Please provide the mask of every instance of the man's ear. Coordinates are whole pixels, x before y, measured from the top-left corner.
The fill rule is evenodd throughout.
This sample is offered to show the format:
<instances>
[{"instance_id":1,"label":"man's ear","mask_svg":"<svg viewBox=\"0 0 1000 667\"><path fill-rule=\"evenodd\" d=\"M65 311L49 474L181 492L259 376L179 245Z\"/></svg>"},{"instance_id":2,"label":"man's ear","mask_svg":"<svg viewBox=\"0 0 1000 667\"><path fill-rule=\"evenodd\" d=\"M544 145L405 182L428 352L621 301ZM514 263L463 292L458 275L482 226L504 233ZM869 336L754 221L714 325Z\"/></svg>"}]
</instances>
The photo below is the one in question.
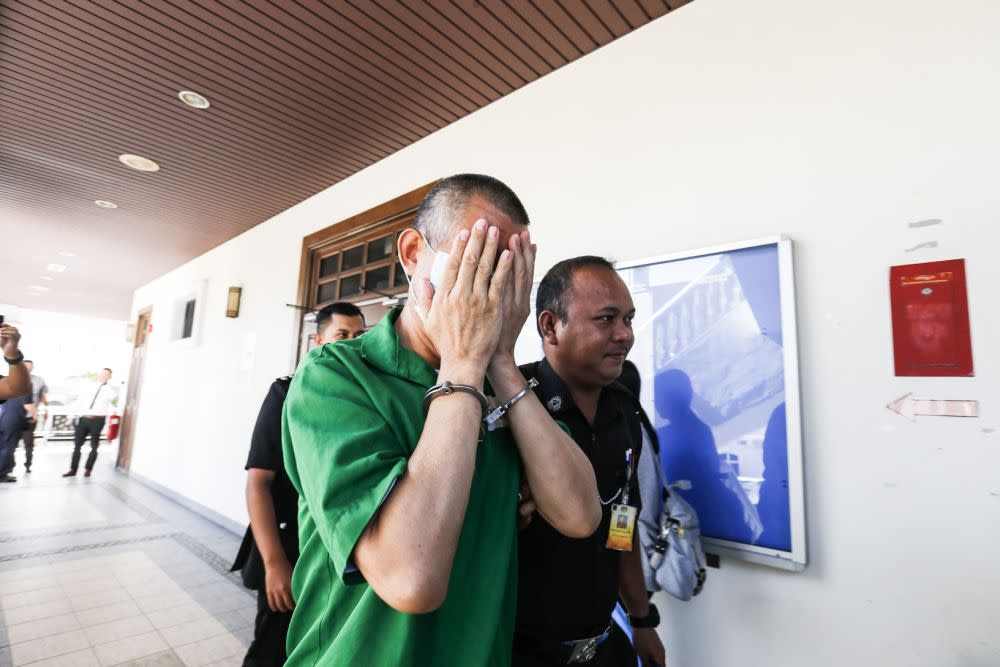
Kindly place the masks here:
<instances>
[{"instance_id":1,"label":"man's ear","mask_svg":"<svg viewBox=\"0 0 1000 667\"><path fill-rule=\"evenodd\" d=\"M319 333L315 333L312 337L314 341L318 346L322 346L324 343L323 336Z\"/></svg>"},{"instance_id":2,"label":"man's ear","mask_svg":"<svg viewBox=\"0 0 1000 667\"><path fill-rule=\"evenodd\" d=\"M402 231L397 241L397 253L404 270L411 279L413 278L423 241L421 234L414 227L410 227Z\"/></svg>"},{"instance_id":3,"label":"man's ear","mask_svg":"<svg viewBox=\"0 0 1000 667\"><path fill-rule=\"evenodd\" d=\"M556 326L558 319L557 315L552 310L543 310L538 316L538 324L543 341L547 344L553 346L558 346L558 336L556 332Z\"/></svg>"}]
</instances>

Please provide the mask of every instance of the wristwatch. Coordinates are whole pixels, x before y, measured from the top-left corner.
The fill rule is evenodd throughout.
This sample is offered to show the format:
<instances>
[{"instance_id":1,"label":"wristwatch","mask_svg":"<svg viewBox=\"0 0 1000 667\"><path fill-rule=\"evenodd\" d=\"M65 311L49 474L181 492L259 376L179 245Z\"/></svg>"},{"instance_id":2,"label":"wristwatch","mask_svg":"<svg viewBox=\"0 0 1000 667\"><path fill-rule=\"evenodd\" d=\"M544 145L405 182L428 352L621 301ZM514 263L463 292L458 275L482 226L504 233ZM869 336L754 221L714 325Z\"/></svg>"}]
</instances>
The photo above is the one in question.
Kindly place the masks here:
<instances>
[{"instance_id":1,"label":"wristwatch","mask_svg":"<svg viewBox=\"0 0 1000 667\"><path fill-rule=\"evenodd\" d=\"M24 356L22 350L17 350L17 356L12 359L4 356L4 361L10 365L14 365L20 363L24 360Z\"/></svg>"},{"instance_id":2,"label":"wristwatch","mask_svg":"<svg viewBox=\"0 0 1000 667\"><path fill-rule=\"evenodd\" d=\"M639 618L629 615L628 617L630 625L634 628L656 628L660 623L660 616L656 606L652 603L648 603L648 613L645 617Z\"/></svg>"}]
</instances>

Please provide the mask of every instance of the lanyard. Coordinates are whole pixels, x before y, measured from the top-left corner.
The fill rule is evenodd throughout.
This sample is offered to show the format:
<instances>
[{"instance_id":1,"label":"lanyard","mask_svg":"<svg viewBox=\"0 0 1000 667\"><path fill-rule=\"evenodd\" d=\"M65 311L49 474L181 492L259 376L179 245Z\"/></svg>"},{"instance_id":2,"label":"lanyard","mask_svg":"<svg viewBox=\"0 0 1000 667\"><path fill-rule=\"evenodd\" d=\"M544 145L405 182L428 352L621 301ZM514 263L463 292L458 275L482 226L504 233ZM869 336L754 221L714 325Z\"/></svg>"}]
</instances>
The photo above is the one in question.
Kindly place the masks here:
<instances>
[{"instance_id":1,"label":"lanyard","mask_svg":"<svg viewBox=\"0 0 1000 667\"><path fill-rule=\"evenodd\" d=\"M634 461L632 455L633 451L630 447L625 453L626 467L626 479L625 484L622 490L622 504L627 505L629 504L629 496L634 467Z\"/></svg>"}]
</instances>

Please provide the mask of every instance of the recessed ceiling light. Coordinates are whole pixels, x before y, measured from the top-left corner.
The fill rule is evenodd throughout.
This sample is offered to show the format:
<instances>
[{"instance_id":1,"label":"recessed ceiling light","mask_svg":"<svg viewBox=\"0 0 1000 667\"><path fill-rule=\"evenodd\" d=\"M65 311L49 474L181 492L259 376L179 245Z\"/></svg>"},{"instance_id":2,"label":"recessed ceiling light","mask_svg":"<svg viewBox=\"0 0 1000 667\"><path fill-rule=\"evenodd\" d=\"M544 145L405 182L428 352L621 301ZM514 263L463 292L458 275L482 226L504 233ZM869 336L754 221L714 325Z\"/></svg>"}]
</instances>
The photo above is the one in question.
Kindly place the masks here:
<instances>
[{"instance_id":1,"label":"recessed ceiling light","mask_svg":"<svg viewBox=\"0 0 1000 667\"><path fill-rule=\"evenodd\" d=\"M38 285L31 285L27 288L29 289L39 291L49 291L50 289L49 287Z\"/></svg>"},{"instance_id":2,"label":"recessed ceiling light","mask_svg":"<svg viewBox=\"0 0 1000 667\"><path fill-rule=\"evenodd\" d=\"M50 276L40 276L40 279L48 281L53 281L54 279L54 277Z\"/></svg>"},{"instance_id":3,"label":"recessed ceiling light","mask_svg":"<svg viewBox=\"0 0 1000 667\"><path fill-rule=\"evenodd\" d=\"M178 97L186 104L194 108L201 109L205 109L210 106L210 102L204 96L192 91L182 91L178 93Z\"/></svg>"},{"instance_id":4,"label":"recessed ceiling light","mask_svg":"<svg viewBox=\"0 0 1000 667\"><path fill-rule=\"evenodd\" d=\"M112 202L105 200L95 200L94 202L97 206L108 209L117 209L118 205Z\"/></svg>"},{"instance_id":5,"label":"recessed ceiling light","mask_svg":"<svg viewBox=\"0 0 1000 667\"><path fill-rule=\"evenodd\" d=\"M62 257L74 257L77 255L74 253L65 251L61 251L57 254Z\"/></svg>"},{"instance_id":6,"label":"recessed ceiling light","mask_svg":"<svg viewBox=\"0 0 1000 667\"><path fill-rule=\"evenodd\" d=\"M65 271L66 267L65 265L53 263L47 264L46 270L50 272L61 272Z\"/></svg>"},{"instance_id":7,"label":"recessed ceiling light","mask_svg":"<svg viewBox=\"0 0 1000 667\"><path fill-rule=\"evenodd\" d=\"M124 154L119 156L119 160L128 167L141 171L150 172L155 172L160 169L159 165L154 161L144 157L132 154Z\"/></svg>"}]
</instances>

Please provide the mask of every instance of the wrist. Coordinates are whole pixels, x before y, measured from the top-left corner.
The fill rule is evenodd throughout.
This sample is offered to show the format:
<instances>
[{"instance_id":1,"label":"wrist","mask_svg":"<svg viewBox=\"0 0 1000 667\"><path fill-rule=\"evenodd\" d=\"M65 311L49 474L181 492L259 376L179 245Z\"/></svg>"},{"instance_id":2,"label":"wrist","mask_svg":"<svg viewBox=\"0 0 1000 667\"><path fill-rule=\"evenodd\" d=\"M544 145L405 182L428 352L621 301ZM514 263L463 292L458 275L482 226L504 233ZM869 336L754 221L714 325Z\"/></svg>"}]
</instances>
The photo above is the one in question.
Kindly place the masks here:
<instances>
[{"instance_id":1,"label":"wrist","mask_svg":"<svg viewBox=\"0 0 1000 667\"><path fill-rule=\"evenodd\" d=\"M503 352L498 351L489 361L488 368L491 373L497 370L508 368L516 369L517 367L513 351Z\"/></svg>"},{"instance_id":2,"label":"wrist","mask_svg":"<svg viewBox=\"0 0 1000 667\"><path fill-rule=\"evenodd\" d=\"M13 352L9 352L5 351L3 356L5 361L11 366L16 365L22 362L24 358L23 353L19 349L15 348Z\"/></svg>"},{"instance_id":3,"label":"wrist","mask_svg":"<svg viewBox=\"0 0 1000 667\"><path fill-rule=\"evenodd\" d=\"M480 390L482 390L486 373L481 364L471 363L467 361L448 361L442 360L440 368L438 372L438 382L448 381L454 384L461 384L473 386Z\"/></svg>"},{"instance_id":4,"label":"wrist","mask_svg":"<svg viewBox=\"0 0 1000 667\"><path fill-rule=\"evenodd\" d=\"M266 570L284 566L290 567L290 564L287 558L284 554L277 554L267 558L263 558L264 565Z\"/></svg>"}]
</instances>

